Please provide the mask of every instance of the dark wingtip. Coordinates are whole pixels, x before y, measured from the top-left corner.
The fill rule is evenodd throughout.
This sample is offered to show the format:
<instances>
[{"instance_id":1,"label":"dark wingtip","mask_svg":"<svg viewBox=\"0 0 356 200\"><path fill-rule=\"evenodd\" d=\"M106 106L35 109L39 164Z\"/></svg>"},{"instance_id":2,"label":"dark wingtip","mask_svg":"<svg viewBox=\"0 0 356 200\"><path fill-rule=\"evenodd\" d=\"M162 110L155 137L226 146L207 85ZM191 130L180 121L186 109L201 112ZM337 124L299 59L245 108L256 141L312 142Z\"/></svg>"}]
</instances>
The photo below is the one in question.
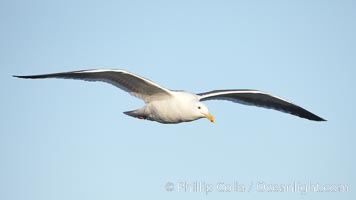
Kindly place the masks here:
<instances>
[{"instance_id":1,"label":"dark wingtip","mask_svg":"<svg viewBox=\"0 0 356 200\"><path fill-rule=\"evenodd\" d=\"M315 114L310 112L307 110L303 108L301 108L300 106L298 111L293 114L303 118L313 121L320 121L318 122L324 121L328 121L324 119Z\"/></svg>"},{"instance_id":2,"label":"dark wingtip","mask_svg":"<svg viewBox=\"0 0 356 200\"><path fill-rule=\"evenodd\" d=\"M310 120L315 121L321 121L319 122L328 121L318 116L314 116L316 117L310 118Z\"/></svg>"},{"instance_id":3,"label":"dark wingtip","mask_svg":"<svg viewBox=\"0 0 356 200\"><path fill-rule=\"evenodd\" d=\"M42 78L46 78L41 76L43 75L38 75L26 76L12 75L12 77L26 79L31 79Z\"/></svg>"},{"instance_id":4,"label":"dark wingtip","mask_svg":"<svg viewBox=\"0 0 356 200\"><path fill-rule=\"evenodd\" d=\"M29 78L25 76L14 75L12 75L12 77L19 78Z\"/></svg>"}]
</instances>

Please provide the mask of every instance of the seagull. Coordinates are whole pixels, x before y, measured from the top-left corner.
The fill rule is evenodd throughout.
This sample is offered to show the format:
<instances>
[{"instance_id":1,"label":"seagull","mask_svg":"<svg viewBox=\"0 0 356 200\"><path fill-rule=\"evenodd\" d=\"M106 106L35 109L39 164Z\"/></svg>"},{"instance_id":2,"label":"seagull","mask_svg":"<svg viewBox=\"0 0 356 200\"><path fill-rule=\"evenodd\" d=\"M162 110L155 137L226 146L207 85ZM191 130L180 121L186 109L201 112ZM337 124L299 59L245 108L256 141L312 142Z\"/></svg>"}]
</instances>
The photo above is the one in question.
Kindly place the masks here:
<instances>
[{"instance_id":1,"label":"seagull","mask_svg":"<svg viewBox=\"0 0 356 200\"><path fill-rule=\"evenodd\" d=\"M90 70L85 70L57 73L23 76L13 76L18 78L33 79L51 78L74 79L89 81L96 81L105 82L113 85L144 101L146 105L140 109L124 112L124 114L140 119L144 119L166 124L174 124L193 121L202 118L206 118L212 122L216 121L210 113L207 107L201 102L211 100L226 100L246 105L255 106L276 110L287 113L310 120L317 121L327 121L322 118L291 102L281 98L258 90L242 89L216 90L204 93L195 94L178 90L169 90L155 83L150 80L124 70L108 69L94 69Z\"/></svg>"}]
</instances>

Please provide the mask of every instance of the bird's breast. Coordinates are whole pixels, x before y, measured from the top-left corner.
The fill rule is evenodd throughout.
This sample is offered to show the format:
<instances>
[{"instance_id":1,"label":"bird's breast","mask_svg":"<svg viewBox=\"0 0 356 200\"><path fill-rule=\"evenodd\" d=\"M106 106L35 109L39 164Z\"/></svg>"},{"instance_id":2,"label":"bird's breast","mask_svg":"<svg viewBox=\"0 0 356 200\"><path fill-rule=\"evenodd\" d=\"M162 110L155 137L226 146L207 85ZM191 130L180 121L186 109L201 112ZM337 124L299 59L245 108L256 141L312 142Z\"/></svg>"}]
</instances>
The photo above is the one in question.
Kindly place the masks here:
<instances>
[{"instance_id":1,"label":"bird's breast","mask_svg":"<svg viewBox=\"0 0 356 200\"><path fill-rule=\"evenodd\" d=\"M151 118L151 120L157 121L163 123L177 123L190 121L195 120L194 118L189 115L189 105L179 101L170 99L171 100L167 100L155 101L150 103L146 106L149 113L149 118Z\"/></svg>"}]
</instances>

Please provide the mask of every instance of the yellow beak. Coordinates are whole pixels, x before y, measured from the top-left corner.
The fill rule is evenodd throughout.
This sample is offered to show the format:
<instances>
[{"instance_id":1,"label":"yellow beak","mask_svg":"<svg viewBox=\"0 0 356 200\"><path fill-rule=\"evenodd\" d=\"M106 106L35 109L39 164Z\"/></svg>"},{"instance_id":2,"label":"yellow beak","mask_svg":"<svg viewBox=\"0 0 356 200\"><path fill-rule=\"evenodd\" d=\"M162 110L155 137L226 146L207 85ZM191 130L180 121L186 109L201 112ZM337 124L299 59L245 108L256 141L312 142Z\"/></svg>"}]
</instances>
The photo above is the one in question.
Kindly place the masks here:
<instances>
[{"instance_id":1,"label":"yellow beak","mask_svg":"<svg viewBox=\"0 0 356 200\"><path fill-rule=\"evenodd\" d=\"M209 113L204 116L212 122L215 122L215 120L213 116Z\"/></svg>"}]
</instances>

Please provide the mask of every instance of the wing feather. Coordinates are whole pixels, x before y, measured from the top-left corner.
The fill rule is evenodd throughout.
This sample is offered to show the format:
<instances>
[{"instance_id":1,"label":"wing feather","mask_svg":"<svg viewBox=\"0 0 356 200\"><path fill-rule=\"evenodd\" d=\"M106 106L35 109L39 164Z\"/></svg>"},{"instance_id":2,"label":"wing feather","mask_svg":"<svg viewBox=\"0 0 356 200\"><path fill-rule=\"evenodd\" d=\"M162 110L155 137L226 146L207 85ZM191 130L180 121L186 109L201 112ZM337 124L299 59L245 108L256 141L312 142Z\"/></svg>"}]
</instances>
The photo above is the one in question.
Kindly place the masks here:
<instances>
[{"instance_id":1,"label":"wing feather","mask_svg":"<svg viewBox=\"0 0 356 200\"><path fill-rule=\"evenodd\" d=\"M281 98L261 91L255 90L216 90L210 92L198 94L201 101L212 100L227 100L245 105L256 106L280 111L311 120L316 121L327 121L322 118L316 115L301 107L296 105L291 102Z\"/></svg>"},{"instance_id":2,"label":"wing feather","mask_svg":"<svg viewBox=\"0 0 356 200\"><path fill-rule=\"evenodd\" d=\"M126 71L122 70L100 69L96 69L94 70L87 70L75 71L59 73L46 74L25 76L13 76L20 78L38 79L45 78L52 78L75 79L89 81L99 81L108 83L113 85L129 93L134 96L143 100L147 103L153 99L169 97L172 93L167 89L162 87L151 81L147 79Z\"/></svg>"}]
</instances>

